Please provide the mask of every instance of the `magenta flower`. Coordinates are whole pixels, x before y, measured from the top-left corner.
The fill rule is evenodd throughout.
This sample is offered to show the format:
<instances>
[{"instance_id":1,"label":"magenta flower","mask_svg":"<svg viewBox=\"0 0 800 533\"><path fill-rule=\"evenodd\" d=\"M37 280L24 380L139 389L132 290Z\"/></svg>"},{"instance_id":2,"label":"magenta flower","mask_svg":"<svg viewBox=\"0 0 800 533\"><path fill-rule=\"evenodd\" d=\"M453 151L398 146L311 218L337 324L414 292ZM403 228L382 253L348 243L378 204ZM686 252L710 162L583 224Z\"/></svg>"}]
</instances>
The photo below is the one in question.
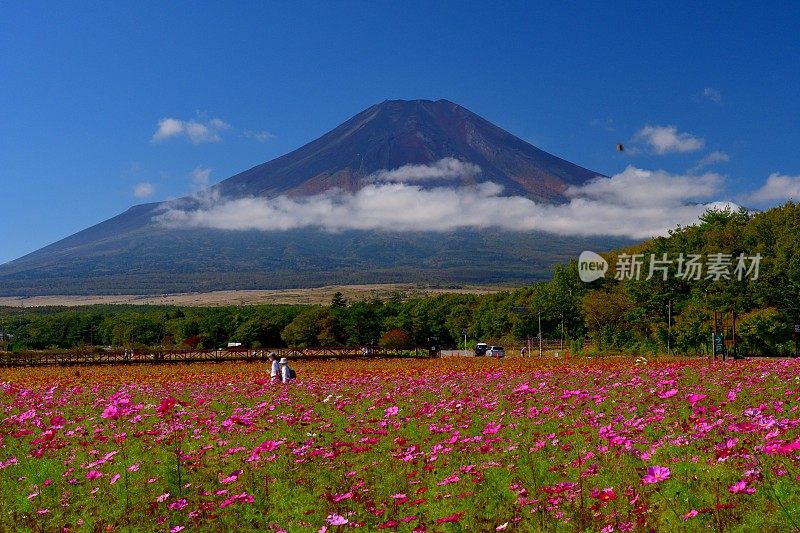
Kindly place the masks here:
<instances>
[{"instance_id":1,"label":"magenta flower","mask_svg":"<svg viewBox=\"0 0 800 533\"><path fill-rule=\"evenodd\" d=\"M437 483L438 486L442 486L450 484L459 482L460 480L459 476L455 474L454 474L450 476Z\"/></svg>"},{"instance_id":2,"label":"magenta flower","mask_svg":"<svg viewBox=\"0 0 800 533\"><path fill-rule=\"evenodd\" d=\"M399 411L399 407L395 405L396 406L391 406L386 409L385 412L385 416L386 418L390 417L395 416L397 415Z\"/></svg>"},{"instance_id":3,"label":"magenta flower","mask_svg":"<svg viewBox=\"0 0 800 533\"><path fill-rule=\"evenodd\" d=\"M646 475L642 479L642 484L651 484L660 482L666 480L670 475L670 470L668 467L664 467L656 465L652 467L648 467Z\"/></svg>"},{"instance_id":4,"label":"magenta flower","mask_svg":"<svg viewBox=\"0 0 800 533\"><path fill-rule=\"evenodd\" d=\"M617 495L612 487L600 489L593 489L591 492L591 497L598 499L604 502L612 501L617 499Z\"/></svg>"},{"instance_id":5,"label":"magenta flower","mask_svg":"<svg viewBox=\"0 0 800 533\"><path fill-rule=\"evenodd\" d=\"M188 506L188 501L184 498L177 500L167 506L171 509L176 510L181 510Z\"/></svg>"},{"instance_id":6,"label":"magenta flower","mask_svg":"<svg viewBox=\"0 0 800 533\"><path fill-rule=\"evenodd\" d=\"M352 498L354 493L350 492L345 492L347 493L339 494L335 494L331 497L331 501L335 503Z\"/></svg>"},{"instance_id":7,"label":"magenta flower","mask_svg":"<svg viewBox=\"0 0 800 533\"><path fill-rule=\"evenodd\" d=\"M115 420L119 418L120 412L115 404L110 404L112 405L107 406L103 412L101 416L105 419L111 419Z\"/></svg>"},{"instance_id":8,"label":"magenta flower","mask_svg":"<svg viewBox=\"0 0 800 533\"><path fill-rule=\"evenodd\" d=\"M747 486L747 481L741 480L728 487L728 490L732 493L736 493L751 494L755 493L755 489Z\"/></svg>"},{"instance_id":9,"label":"magenta flower","mask_svg":"<svg viewBox=\"0 0 800 533\"><path fill-rule=\"evenodd\" d=\"M342 516L336 513L332 513L327 516L326 520L328 524L337 526L347 524L349 520Z\"/></svg>"},{"instance_id":10,"label":"magenta flower","mask_svg":"<svg viewBox=\"0 0 800 533\"><path fill-rule=\"evenodd\" d=\"M156 410L159 415L163 416L171 412L177 403L177 399L172 396L168 396L167 398L163 398L160 403Z\"/></svg>"},{"instance_id":11,"label":"magenta flower","mask_svg":"<svg viewBox=\"0 0 800 533\"><path fill-rule=\"evenodd\" d=\"M436 520L436 524L447 523L453 523L461 521L461 517L466 513L462 512L457 512L445 517L440 518Z\"/></svg>"},{"instance_id":12,"label":"magenta flower","mask_svg":"<svg viewBox=\"0 0 800 533\"><path fill-rule=\"evenodd\" d=\"M482 432L484 435L495 434L500 430L501 426L500 424L490 423L488 423Z\"/></svg>"},{"instance_id":13,"label":"magenta flower","mask_svg":"<svg viewBox=\"0 0 800 533\"><path fill-rule=\"evenodd\" d=\"M659 398L663 399L667 399L672 397L676 395L678 392L678 390L674 388L669 390L668 390L660 394L659 393Z\"/></svg>"},{"instance_id":14,"label":"magenta flower","mask_svg":"<svg viewBox=\"0 0 800 533\"><path fill-rule=\"evenodd\" d=\"M86 478L90 480L94 480L100 478L103 474L100 472L95 470L91 470L86 474Z\"/></svg>"},{"instance_id":15,"label":"magenta flower","mask_svg":"<svg viewBox=\"0 0 800 533\"><path fill-rule=\"evenodd\" d=\"M687 397L689 403L693 406L704 399L707 396L705 394L701 394L693 393Z\"/></svg>"}]
</instances>

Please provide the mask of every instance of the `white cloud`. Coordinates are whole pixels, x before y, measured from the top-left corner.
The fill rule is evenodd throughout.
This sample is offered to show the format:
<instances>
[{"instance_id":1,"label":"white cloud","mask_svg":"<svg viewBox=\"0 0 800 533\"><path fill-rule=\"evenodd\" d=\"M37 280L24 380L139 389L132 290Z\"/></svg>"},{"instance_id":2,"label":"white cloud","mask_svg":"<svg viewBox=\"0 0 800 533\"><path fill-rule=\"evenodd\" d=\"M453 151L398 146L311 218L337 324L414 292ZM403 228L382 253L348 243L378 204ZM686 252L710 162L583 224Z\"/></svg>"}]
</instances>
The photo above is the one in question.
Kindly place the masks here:
<instances>
[{"instance_id":1,"label":"white cloud","mask_svg":"<svg viewBox=\"0 0 800 533\"><path fill-rule=\"evenodd\" d=\"M614 123L613 119L608 119L602 120L598 119L594 119L590 121L590 126L594 128L601 128L608 132L614 132L615 130Z\"/></svg>"},{"instance_id":2,"label":"white cloud","mask_svg":"<svg viewBox=\"0 0 800 533\"><path fill-rule=\"evenodd\" d=\"M204 122L193 120L186 121L169 117L160 120L157 128L151 139L154 142L161 142L174 137L185 136L194 144L210 142L217 142L221 141L220 131L231 129L231 126L224 121L218 118L213 118Z\"/></svg>"},{"instance_id":3,"label":"white cloud","mask_svg":"<svg viewBox=\"0 0 800 533\"><path fill-rule=\"evenodd\" d=\"M710 173L700 176L683 176L628 167L625 171L610 178L598 178L582 186L569 188L570 202L562 205L540 204L522 196L502 196L502 187L490 181L468 186L426 188L417 183L373 181L355 193L335 190L309 197L280 196L275 198L252 197L232 199L220 198L214 189L195 199L198 207L188 207L179 202L168 206L154 220L169 227L275 231L311 227L327 230L446 231L462 228L500 228L519 231L542 231L565 235L609 235L642 238L665 234L678 224L693 224L709 204L702 201L718 193L723 181L720 176ZM421 175L417 171L394 175L404 178Z\"/></svg>"},{"instance_id":4,"label":"white cloud","mask_svg":"<svg viewBox=\"0 0 800 533\"><path fill-rule=\"evenodd\" d=\"M208 187L210 181L210 177L212 170L211 168L204 168L199 166L192 170L191 175L193 183L196 187L201 189Z\"/></svg>"},{"instance_id":5,"label":"white cloud","mask_svg":"<svg viewBox=\"0 0 800 533\"><path fill-rule=\"evenodd\" d=\"M700 176L673 175L663 171L651 171L629 166L624 171L609 178L598 177L581 186L573 186L567 189L566 195L573 198L587 198L611 205L634 207L639 206L655 206L660 205L677 206L687 202L710 198L720 190L724 180L719 174L707 173Z\"/></svg>"},{"instance_id":6,"label":"white cloud","mask_svg":"<svg viewBox=\"0 0 800 533\"><path fill-rule=\"evenodd\" d=\"M716 103L722 103L722 97L721 92L717 89L709 87L704 88L702 93L703 97L708 99Z\"/></svg>"},{"instance_id":7,"label":"white cloud","mask_svg":"<svg viewBox=\"0 0 800 533\"><path fill-rule=\"evenodd\" d=\"M653 126L647 125L637 132L634 137L634 141L647 143L655 153L660 155L677 152L682 153L696 151L702 149L705 143L703 139L688 133L678 133L676 126Z\"/></svg>"},{"instance_id":8,"label":"white cloud","mask_svg":"<svg viewBox=\"0 0 800 533\"><path fill-rule=\"evenodd\" d=\"M482 172L479 166L450 157L446 157L430 165L420 164L408 164L393 170L381 170L366 178L379 182L408 182L441 179L455 179L461 177L470 179Z\"/></svg>"},{"instance_id":9,"label":"white cloud","mask_svg":"<svg viewBox=\"0 0 800 533\"><path fill-rule=\"evenodd\" d=\"M274 138L273 134L267 131L262 130L262 131L245 130L243 133L244 137L248 138L253 139L259 142L265 142L270 140Z\"/></svg>"},{"instance_id":10,"label":"white cloud","mask_svg":"<svg viewBox=\"0 0 800 533\"><path fill-rule=\"evenodd\" d=\"M778 173L773 173L767 179L766 183L760 188L755 191L744 196L743 201L755 204L763 204L773 202L782 202L791 199L800 200L800 176L794 176L782 175Z\"/></svg>"},{"instance_id":11,"label":"white cloud","mask_svg":"<svg viewBox=\"0 0 800 533\"><path fill-rule=\"evenodd\" d=\"M137 184L134 188L133 193L135 197L140 198L146 198L151 196L154 194L155 190L154 186L151 183L143 182Z\"/></svg>"},{"instance_id":12,"label":"white cloud","mask_svg":"<svg viewBox=\"0 0 800 533\"><path fill-rule=\"evenodd\" d=\"M697 164L694 168L695 171L700 169L706 166L712 165L718 163L724 163L730 161L730 157L727 153L720 151L714 151L699 160Z\"/></svg>"}]
</instances>

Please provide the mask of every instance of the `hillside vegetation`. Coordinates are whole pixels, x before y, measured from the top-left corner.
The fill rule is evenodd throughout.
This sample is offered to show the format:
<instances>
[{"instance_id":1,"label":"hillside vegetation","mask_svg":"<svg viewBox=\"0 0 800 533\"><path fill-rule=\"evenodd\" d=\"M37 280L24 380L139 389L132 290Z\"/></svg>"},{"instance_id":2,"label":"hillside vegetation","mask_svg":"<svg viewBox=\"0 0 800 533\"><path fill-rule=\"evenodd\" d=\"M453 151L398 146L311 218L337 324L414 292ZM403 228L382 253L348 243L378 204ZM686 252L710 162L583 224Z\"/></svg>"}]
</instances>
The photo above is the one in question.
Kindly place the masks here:
<instances>
[{"instance_id":1,"label":"hillside vegetation","mask_svg":"<svg viewBox=\"0 0 800 533\"><path fill-rule=\"evenodd\" d=\"M538 336L540 316L544 338L593 339L593 349L602 352L664 353L669 342L672 352L694 354L709 353L714 310L729 318L736 312L737 351L746 354L785 355L793 352L792 327L800 317L800 206L792 203L754 215L744 211L710 210L693 226L676 228L670 235L608 254L609 270L604 278L586 284L579 279L577 260L555 267L550 281L486 295L446 294L414 299L398 291L388 298L349 301L338 293L328 305L235 306L217 307L135 306L92 306L81 308L0 309L0 325L14 337L4 343L10 349L74 348L81 345L214 347L236 340L252 347L334 345L355 345L379 342L402 330L415 345L423 346L435 335L442 347L463 347L462 329L466 328L470 343L478 340L511 343ZM614 279L619 262L641 253L644 261L639 279ZM706 264L698 280L679 277L681 253L685 260L691 254L698 254ZM716 253L730 261L727 274L709 275L708 267ZM650 256L670 260L665 278L660 270L647 279ZM736 272L737 257L759 257L757 277L755 270ZM513 307L528 307L528 313L512 313Z\"/></svg>"}]
</instances>

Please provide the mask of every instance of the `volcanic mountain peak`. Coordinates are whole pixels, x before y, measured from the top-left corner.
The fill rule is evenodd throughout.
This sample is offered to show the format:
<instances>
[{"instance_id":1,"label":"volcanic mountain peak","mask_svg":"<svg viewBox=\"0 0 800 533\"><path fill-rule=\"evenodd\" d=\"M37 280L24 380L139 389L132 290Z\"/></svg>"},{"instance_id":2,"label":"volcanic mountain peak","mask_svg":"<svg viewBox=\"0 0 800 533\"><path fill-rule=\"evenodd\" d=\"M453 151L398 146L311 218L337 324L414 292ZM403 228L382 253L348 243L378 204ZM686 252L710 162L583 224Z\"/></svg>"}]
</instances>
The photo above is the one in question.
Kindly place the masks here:
<instances>
[{"instance_id":1,"label":"volcanic mountain peak","mask_svg":"<svg viewBox=\"0 0 800 533\"><path fill-rule=\"evenodd\" d=\"M356 191L367 183L363 179L381 171L396 169L406 165L430 165L449 157L481 167L478 181L492 181L503 186L505 194L526 196L538 201L557 202L564 200L564 193L569 186L582 184L598 174L542 151L457 104L446 100L388 100L368 108L319 138L285 155L236 175L218 184L217 189L223 196L234 197L246 196L311 195L337 188L347 191ZM460 183L471 183L473 176L465 176Z\"/></svg>"},{"instance_id":2,"label":"volcanic mountain peak","mask_svg":"<svg viewBox=\"0 0 800 533\"><path fill-rule=\"evenodd\" d=\"M58 293L143 293L320 285L326 283L361 283L410 281L441 282L505 282L538 279L547 276L549 266L585 249L606 249L609 241L566 238L533 231L506 231L480 209L482 201L528 211L529 203L499 199L497 195L522 196L540 203L563 203L568 186L583 184L598 175L535 147L460 106L446 100L388 100L364 110L321 137L289 153L224 180L202 194L170 202L141 205L0 267L0 293L20 295ZM446 208L460 205L460 200L477 207L474 220L451 216ZM432 214L447 219L432 233ZM303 224L296 214L323 216ZM526 216L512 216L515 227ZM303 211L305 205L315 205L320 209ZM359 224L380 219L381 225ZM350 217L358 223L341 226ZM224 226L233 219L240 225ZM163 220L184 222L164 225Z\"/></svg>"}]
</instances>

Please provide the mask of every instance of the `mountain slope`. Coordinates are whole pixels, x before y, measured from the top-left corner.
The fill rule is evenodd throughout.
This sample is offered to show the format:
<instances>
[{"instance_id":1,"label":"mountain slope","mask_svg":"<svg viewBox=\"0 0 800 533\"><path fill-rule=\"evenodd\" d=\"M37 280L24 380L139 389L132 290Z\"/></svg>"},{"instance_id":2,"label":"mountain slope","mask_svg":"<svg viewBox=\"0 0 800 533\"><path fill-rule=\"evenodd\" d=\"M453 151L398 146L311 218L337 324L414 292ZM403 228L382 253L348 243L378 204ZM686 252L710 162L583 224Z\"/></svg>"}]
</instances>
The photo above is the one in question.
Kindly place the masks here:
<instances>
[{"instance_id":1,"label":"mountain slope","mask_svg":"<svg viewBox=\"0 0 800 533\"><path fill-rule=\"evenodd\" d=\"M143 204L0 267L0 295L119 293L152 293L224 289L245 289L314 286L333 283L426 282L436 284L498 282L519 283L545 278L551 265L578 254L583 249L604 249L626 243L620 239L575 239L534 232L514 232L490 229L441 232L342 231L334 233L309 228L284 231L234 231L167 227L152 220L175 202ZM375 174L412 165L431 165L446 159L480 167L480 171L426 182L421 187L469 186L489 180L503 187L503 195L526 197L539 202L563 203L565 191L570 185L581 185L598 174L541 151L464 108L446 100L387 101L368 108L316 140L285 155L224 180L208 191L217 198L274 197L284 195L300 199L334 189L353 192L367 185ZM200 202L189 196L176 202L185 205Z\"/></svg>"},{"instance_id":2,"label":"mountain slope","mask_svg":"<svg viewBox=\"0 0 800 533\"><path fill-rule=\"evenodd\" d=\"M284 193L302 195L312 194L336 187L352 191L359 187L361 178L383 169L395 169L408 164L430 164L447 157L469 162L481 167L481 181L493 181L504 187L507 194L524 196L541 201L561 201L567 186L582 184L598 174L540 150L462 107L446 100L433 101L425 100L406 101L399 100L384 102L370 107L318 139L288 154L224 180L217 187L225 196L273 196Z\"/></svg>"}]
</instances>

